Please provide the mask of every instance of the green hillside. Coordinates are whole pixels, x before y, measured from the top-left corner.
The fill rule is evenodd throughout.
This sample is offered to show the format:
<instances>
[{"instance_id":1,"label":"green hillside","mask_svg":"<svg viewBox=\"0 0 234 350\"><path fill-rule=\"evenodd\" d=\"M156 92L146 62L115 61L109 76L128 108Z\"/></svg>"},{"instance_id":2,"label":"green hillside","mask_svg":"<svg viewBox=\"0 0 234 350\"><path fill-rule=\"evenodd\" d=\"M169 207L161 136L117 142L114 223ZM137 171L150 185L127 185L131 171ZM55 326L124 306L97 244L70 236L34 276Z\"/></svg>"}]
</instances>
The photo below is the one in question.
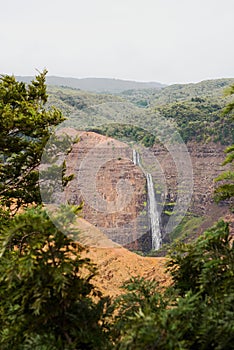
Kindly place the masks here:
<instances>
[{"instance_id":1,"label":"green hillside","mask_svg":"<svg viewBox=\"0 0 234 350\"><path fill-rule=\"evenodd\" d=\"M77 89L73 89L68 87L64 87L48 86L48 90L49 98L47 104L49 106L55 106L62 110L66 117L68 117L72 114L77 113L77 111L84 110L93 106L98 105L109 102L120 102L124 100L121 97L109 94L100 94L89 92L84 91Z\"/></svg>"},{"instance_id":2,"label":"green hillside","mask_svg":"<svg viewBox=\"0 0 234 350\"><path fill-rule=\"evenodd\" d=\"M140 106L144 106L145 105L153 107L153 106L170 103L178 101L184 101L188 100L192 98L205 97L209 97L213 98L222 97L224 89L234 83L234 77L229 79L222 79L206 80L198 83L180 84L176 84L167 86L161 89L128 90L121 93L121 96L127 100L132 102Z\"/></svg>"},{"instance_id":3,"label":"green hillside","mask_svg":"<svg viewBox=\"0 0 234 350\"><path fill-rule=\"evenodd\" d=\"M65 125L75 127L80 129L91 130L120 139L128 139L143 143L146 146L152 146L156 140L155 136L158 132L160 128L171 128L178 131L182 138L186 142L192 141L203 142L220 142L225 145L234 142L232 130L233 124L229 116L223 117L222 110L229 100L224 94L224 90L229 86L234 83L234 79L219 79L205 81L195 84L178 84L165 87L161 89L128 90L119 94L101 94L86 92L80 90L62 87L49 86L49 106L54 105L62 110L68 119Z\"/></svg>"}]
</instances>

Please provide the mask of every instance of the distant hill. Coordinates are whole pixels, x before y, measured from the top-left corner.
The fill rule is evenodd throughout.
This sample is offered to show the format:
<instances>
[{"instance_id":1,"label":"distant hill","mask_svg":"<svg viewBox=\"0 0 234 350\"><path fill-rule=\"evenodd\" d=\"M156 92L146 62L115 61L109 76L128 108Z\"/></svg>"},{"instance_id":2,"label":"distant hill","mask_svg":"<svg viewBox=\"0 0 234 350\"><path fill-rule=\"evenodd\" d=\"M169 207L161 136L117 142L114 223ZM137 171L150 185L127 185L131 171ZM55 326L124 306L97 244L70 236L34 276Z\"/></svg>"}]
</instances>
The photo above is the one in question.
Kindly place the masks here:
<instances>
[{"instance_id":1,"label":"distant hill","mask_svg":"<svg viewBox=\"0 0 234 350\"><path fill-rule=\"evenodd\" d=\"M106 78L82 78L80 79L76 78L72 78L52 76L48 76L46 80L47 84L50 85L62 87L66 87L84 90L84 91L88 91L100 93L104 92L115 93L119 93L128 90L156 89L161 89L167 85L156 82L139 82L135 81L125 80ZM17 76L16 78L20 81L26 82L30 82L34 77L30 76Z\"/></svg>"},{"instance_id":2,"label":"distant hill","mask_svg":"<svg viewBox=\"0 0 234 350\"><path fill-rule=\"evenodd\" d=\"M221 79L205 80L198 83L180 84L176 84L165 87L164 89L156 92L154 99L154 105L156 105L168 103L188 100L192 98L207 97L213 98L214 100L219 97L222 97L224 93L224 89L228 87L234 83L234 78L225 78Z\"/></svg>"},{"instance_id":3,"label":"distant hill","mask_svg":"<svg viewBox=\"0 0 234 350\"><path fill-rule=\"evenodd\" d=\"M234 84L234 78L224 78L222 79L205 80L198 83L178 84L168 85L161 89L134 90L123 91L120 95L123 98L142 107L153 107L170 103L181 101L187 101L193 98L203 98L208 97L214 100L218 98L223 97L224 89L233 84Z\"/></svg>"},{"instance_id":4,"label":"distant hill","mask_svg":"<svg viewBox=\"0 0 234 350\"><path fill-rule=\"evenodd\" d=\"M233 127L233 123L230 116L222 117L222 110L227 103L230 102L230 97L224 97L224 90L229 86L234 83L234 79L217 79L204 81L196 84L177 84L158 89L126 90L120 93L104 94L63 87L54 86L50 85L48 89L49 96L48 107L53 105L61 109L64 114L67 118L67 126L77 127L81 130L91 130L106 135L123 140L131 138L133 141L141 142L146 146L152 146L155 140L151 133L143 132L141 128L149 130L160 129L160 120L159 116L164 118L170 122L176 122L178 131L185 142L195 141L206 143L211 141L216 143L229 144L234 143ZM125 127L123 124L137 125L137 127Z\"/></svg>"}]
</instances>

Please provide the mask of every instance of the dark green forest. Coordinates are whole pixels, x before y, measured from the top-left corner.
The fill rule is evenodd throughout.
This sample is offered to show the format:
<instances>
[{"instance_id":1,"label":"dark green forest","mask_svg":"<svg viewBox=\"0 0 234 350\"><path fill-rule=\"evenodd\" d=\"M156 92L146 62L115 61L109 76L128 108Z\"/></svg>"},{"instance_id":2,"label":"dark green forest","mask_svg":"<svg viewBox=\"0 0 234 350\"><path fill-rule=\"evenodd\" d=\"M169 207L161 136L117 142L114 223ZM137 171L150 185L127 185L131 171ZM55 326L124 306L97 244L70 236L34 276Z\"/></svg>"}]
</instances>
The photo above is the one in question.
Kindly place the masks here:
<instances>
[{"instance_id":1,"label":"dark green forest","mask_svg":"<svg viewBox=\"0 0 234 350\"><path fill-rule=\"evenodd\" d=\"M75 206L62 206L57 214L63 224L59 227L54 225L42 205L38 185L38 168L43 150L54 128L62 122L70 113L75 112L66 125L81 124L88 118L90 126L97 116L104 125L106 120L94 110L87 114L86 107L104 101L120 103L131 96L131 103L145 118L146 123L154 126L153 113L144 114L147 106L176 121L179 130L187 142L192 140L221 142L227 145L225 163L233 167L234 149L232 136L233 118L233 103L229 96L223 98L223 90L234 81L207 82L200 85L166 87L154 94L149 93L147 103L139 101L146 100L147 92L137 92L136 101L130 93L116 95L90 94L65 88L58 92L57 88L51 88L47 91L45 82L46 70L27 85L10 76L2 76L0 82L0 275L0 350L19 350L34 349L43 350L108 349L137 350L212 349L221 350L234 349L234 248L228 223L221 221L203 233L196 241L189 243L178 242L170 247L167 268L171 276L171 286L162 288L157 282L147 281L142 278L130 278L123 286L124 294L114 299L103 296L93 283L93 278L98 272L93 262L80 256L84 248L73 239L80 234L74 225L68 236L63 233L69 223L83 209ZM222 173L216 181L220 184L215 193L216 200L234 200L234 173L233 169ZM147 136L139 129L135 131L129 130L130 136L150 146L155 140L143 140ZM115 125L112 137L125 135L125 128ZM52 106L57 100L62 111ZM211 84L215 84L215 94L209 90ZM231 96L234 92L233 85L227 92ZM100 128L100 132L108 134L108 130ZM74 109L78 109L81 113L76 114ZM134 120L134 114L128 117Z\"/></svg>"}]
</instances>

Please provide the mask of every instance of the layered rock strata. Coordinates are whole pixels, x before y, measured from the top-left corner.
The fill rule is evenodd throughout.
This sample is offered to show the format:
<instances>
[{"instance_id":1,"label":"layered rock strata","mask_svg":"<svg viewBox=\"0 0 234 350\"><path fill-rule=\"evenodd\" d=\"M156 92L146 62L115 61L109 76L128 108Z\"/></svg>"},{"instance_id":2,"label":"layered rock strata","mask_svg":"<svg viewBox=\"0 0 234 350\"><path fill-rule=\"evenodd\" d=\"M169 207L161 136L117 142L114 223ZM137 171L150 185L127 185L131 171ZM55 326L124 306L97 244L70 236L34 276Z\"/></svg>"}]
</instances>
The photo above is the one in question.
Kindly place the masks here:
<instances>
[{"instance_id":1,"label":"layered rock strata","mask_svg":"<svg viewBox=\"0 0 234 350\"><path fill-rule=\"evenodd\" d=\"M108 238L121 245L126 245L136 241L135 248L137 249L137 240L147 231L146 194L146 179L141 169L133 164L132 157L132 149L123 143L101 135L91 132L83 132L79 134L79 142L73 145L72 150L66 159L67 175L74 174L74 179L66 186L66 199L69 203L76 204L84 203L82 212L83 218L91 223L107 235Z\"/></svg>"}]
</instances>

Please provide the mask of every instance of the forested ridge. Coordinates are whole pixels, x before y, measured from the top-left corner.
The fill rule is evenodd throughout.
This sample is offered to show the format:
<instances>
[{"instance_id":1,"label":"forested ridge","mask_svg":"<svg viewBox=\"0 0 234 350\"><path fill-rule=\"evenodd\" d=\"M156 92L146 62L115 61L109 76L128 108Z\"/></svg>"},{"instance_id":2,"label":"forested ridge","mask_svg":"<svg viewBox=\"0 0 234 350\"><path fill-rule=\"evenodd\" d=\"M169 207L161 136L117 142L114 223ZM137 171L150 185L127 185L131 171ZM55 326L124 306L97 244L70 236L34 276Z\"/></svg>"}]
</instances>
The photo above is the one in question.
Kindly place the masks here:
<instances>
[{"instance_id":1,"label":"forested ridge","mask_svg":"<svg viewBox=\"0 0 234 350\"><path fill-rule=\"evenodd\" d=\"M153 133L147 132L147 129L158 129L158 118L155 116L161 116L176 123L176 127L185 142L193 141L206 143L209 142L219 142L227 145L233 142L233 121L229 115L223 116L222 111L226 104L230 101L230 97L225 96L224 90L234 82L234 79L218 79L194 84L178 84L169 86L159 89L129 90L116 94L98 94L67 88L49 86L49 99L48 104L58 106L68 118L67 125L96 131L109 136L123 140L127 138L141 143L148 147L153 145L156 140ZM113 116L116 114L116 103L119 106L118 113L126 113L125 108L125 103L129 108L126 123L131 125L123 125L121 118ZM95 107L99 105L108 105L109 112L108 117L104 115L101 110ZM137 123L136 116L144 121L145 130L133 125Z\"/></svg>"},{"instance_id":2,"label":"forested ridge","mask_svg":"<svg viewBox=\"0 0 234 350\"><path fill-rule=\"evenodd\" d=\"M0 81L0 236L0 350L15 350L38 349L42 350L109 349L135 350L148 349L195 349L234 349L234 286L233 282L234 266L234 246L227 222L221 221L206 231L194 242L188 244L180 242L171 247L167 267L171 275L171 286L162 288L156 281L148 281L141 278L132 278L123 285L124 294L114 299L104 296L92 285L93 278L98 272L90 260L81 256L83 247L73 239L79 233L74 224L69 236L64 234L72 219L80 213L81 207L68 205L61 207L58 213L60 225L55 226L44 209L38 190L38 167L43 149L52 131L64 118L60 111L47 105L48 98L45 81L46 71L38 75L30 85L16 81L14 77L3 76ZM194 124L187 130L184 121L188 111L193 123L203 115L210 115L212 122L221 121L218 131L223 137L217 141L229 144L224 162L233 166L234 152L227 126L231 129L233 117L233 103L220 103L220 113L217 119L213 115L217 110L205 96L186 102L186 107L180 102L171 102L178 106L178 110L170 105L168 114L174 112L181 132L187 132L188 140L196 135L191 135ZM216 181L221 183L215 194L217 201L229 200L230 210L233 211L233 167L229 171L221 173ZM72 105L81 97L82 93L74 91L71 95ZM62 96L64 105L74 108L68 100ZM103 99L102 95L92 95L94 99ZM234 92L232 86L228 92L231 96ZM70 95L70 90L64 90L65 95ZM66 186L68 179L64 178L63 185ZM120 100L118 96L107 98ZM211 135L215 141L216 131ZM186 115L181 115L185 107ZM80 100L78 107L82 109ZM206 137L205 131L201 139ZM225 129L220 128L225 123Z\"/></svg>"}]
</instances>

